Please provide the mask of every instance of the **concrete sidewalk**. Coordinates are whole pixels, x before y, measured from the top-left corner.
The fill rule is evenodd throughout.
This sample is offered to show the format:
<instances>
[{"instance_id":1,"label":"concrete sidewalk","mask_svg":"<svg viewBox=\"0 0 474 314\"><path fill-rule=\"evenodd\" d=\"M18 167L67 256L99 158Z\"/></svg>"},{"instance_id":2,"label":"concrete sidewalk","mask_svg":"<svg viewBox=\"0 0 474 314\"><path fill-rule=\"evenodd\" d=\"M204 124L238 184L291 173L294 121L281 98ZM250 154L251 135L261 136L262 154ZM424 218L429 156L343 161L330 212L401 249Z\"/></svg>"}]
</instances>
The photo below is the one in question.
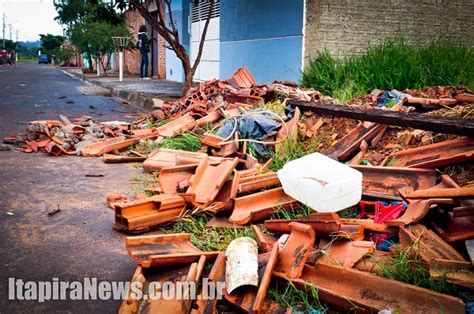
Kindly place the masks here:
<instances>
[{"instance_id":1,"label":"concrete sidewalk","mask_svg":"<svg viewBox=\"0 0 474 314\"><path fill-rule=\"evenodd\" d=\"M181 94L183 83L172 81L159 79L141 80L136 76L124 75L122 83L118 79L118 74L115 73L107 74L107 76L98 76L94 74L86 74L82 73L82 68L60 68L63 70L79 79L110 90L112 96L121 98L129 102L142 107L147 110L151 110L154 104L153 99L156 98L166 101L173 101L181 97Z\"/></svg>"}]
</instances>

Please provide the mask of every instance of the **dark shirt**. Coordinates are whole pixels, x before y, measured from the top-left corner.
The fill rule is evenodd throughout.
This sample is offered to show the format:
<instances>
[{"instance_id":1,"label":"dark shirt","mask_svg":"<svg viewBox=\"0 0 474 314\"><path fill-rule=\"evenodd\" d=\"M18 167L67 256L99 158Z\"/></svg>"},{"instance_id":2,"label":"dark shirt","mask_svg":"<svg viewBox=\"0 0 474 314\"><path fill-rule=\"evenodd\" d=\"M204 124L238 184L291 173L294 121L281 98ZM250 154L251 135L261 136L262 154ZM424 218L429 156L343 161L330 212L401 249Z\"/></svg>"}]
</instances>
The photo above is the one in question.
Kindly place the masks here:
<instances>
[{"instance_id":1,"label":"dark shirt","mask_svg":"<svg viewBox=\"0 0 474 314\"><path fill-rule=\"evenodd\" d=\"M138 36L137 49L138 47L141 52L142 53L146 53L150 52L150 46L151 40L149 39L148 38L147 34L145 33L140 32Z\"/></svg>"}]
</instances>

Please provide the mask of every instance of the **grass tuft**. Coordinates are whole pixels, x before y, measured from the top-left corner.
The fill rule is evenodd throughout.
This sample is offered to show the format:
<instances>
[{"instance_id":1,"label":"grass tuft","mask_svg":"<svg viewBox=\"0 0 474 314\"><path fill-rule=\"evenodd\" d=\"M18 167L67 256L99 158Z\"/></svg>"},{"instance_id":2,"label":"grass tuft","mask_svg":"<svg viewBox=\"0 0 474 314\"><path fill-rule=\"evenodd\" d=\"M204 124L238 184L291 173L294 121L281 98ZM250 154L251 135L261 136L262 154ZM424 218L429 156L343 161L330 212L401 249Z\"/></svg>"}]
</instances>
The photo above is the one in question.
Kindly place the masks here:
<instances>
[{"instance_id":1,"label":"grass tuft","mask_svg":"<svg viewBox=\"0 0 474 314\"><path fill-rule=\"evenodd\" d=\"M325 312L328 308L323 304L320 301L317 287L313 286L306 286L304 291L299 289L289 280L285 286L280 284L270 287L268 291L268 296L279 304L285 308L293 308L293 312L296 311L302 311L312 313L317 313L317 311Z\"/></svg>"},{"instance_id":2,"label":"grass tuft","mask_svg":"<svg viewBox=\"0 0 474 314\"><path fill-rule=\"evenodd\" d=\"M187 133L180 136L168 138L165 138L158 146L161 147L171 149L176 149L181 150L192 151L194 152L200 150L203 146L200 140L199 136L193 133Z\"/></svg>"},{"instance_id":3,"label":"grass tuft","mask_svg":"<svg viewBox=\"0 0 474 314\"><path fill-rule=\"evenodd\" d=\"M365 54L351 56L341 60L336 60L326 51L321 52L318 58L314 59L304 71L302 77L302 84L307 87L312 87L325 94L344 101L369 93L375 89L389 90L394 89L400 90L418 88L426 86L445 85L464 85L474 90L474 49L460 44L441 40L432 42L426 45L413 44L401 39L370 45Z\"/></svg>"},{"instance_id":4,"label":"grass tuft","mask_svg":"<svg viewBox=\"0 0 474 314\"><path fill-rule=\"evenodd\" d=\"M281 207L276 210L271 216L269 219L290 219L288 220L295 219L309 219L310 214L314 212L311 208L307 206L302 204L302 205L295 208L291 210L285 210Z\"/></svg>"},{"instance_id":5,"label":"grass tuft","mask_svg":"<svg viewBox=\"0 0 474 314\"><path fill-rule=\"evenodd\" d=\"M195 217L180 219L173 225L165 230L168 232L173 233L187 232L191 234L191 241L195 246L204 251L225 251L229 243L233 240L239 237L248 237L253 238L253 234L250 228L222 228L206 227L206 224L209 218L205 216L193 216Z\"/></svg>"},{"instance_id":6,"label":"grass tuft","mask_svg":"<svg viewBox=\"0 0 474 314\"><path fill-rule=\"evenodd\" d=\"M416 242L414 245L406 249L395 246L395 250L394 255L386 260L381 260L379 265L380 267L379 275L383 277L430 289L439 292L452 295L458 295L458 288L453 284L447 282L443 279L439 280L435 280L430 277L428 266L426 264L421 258L417 252Z\"/></svg>"},{"instance_id":7,"label":"grass tuft","mask_svg":"<svg viewBox=\"0 0 474 314\"><path fill-rule=\"evenodd\" d=\"M277 171L283 167L287 163L292 160L300 158L310 153L303 145L303 144L299 139L294 146L292 140L287 138L282 144L284 154L277 152L276 151L272 153L271 158L273 158L273 164L270 170L273 171Z\"/></svg>"}]
</instances>

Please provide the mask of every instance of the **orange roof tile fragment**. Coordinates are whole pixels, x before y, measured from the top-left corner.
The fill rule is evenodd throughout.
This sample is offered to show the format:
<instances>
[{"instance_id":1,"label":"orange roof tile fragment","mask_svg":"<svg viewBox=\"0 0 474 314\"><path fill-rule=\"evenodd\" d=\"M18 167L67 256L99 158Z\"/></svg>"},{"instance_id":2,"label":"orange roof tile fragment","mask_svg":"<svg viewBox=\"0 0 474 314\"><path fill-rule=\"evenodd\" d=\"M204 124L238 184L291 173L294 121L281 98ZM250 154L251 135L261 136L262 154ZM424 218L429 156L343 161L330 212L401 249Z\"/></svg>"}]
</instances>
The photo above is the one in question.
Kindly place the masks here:
<instances>
[{"instance_id":1,"label":"orange roof tile fragment","mask_svg":"<svg viewBox=\"0 0 474 314\"><path fill-rule=\"evenodd\" d=\"M297 204L296 200L284 193L283 188L277 188L236 198L233 212L229 219L230 223L235 223L239 225L244 225L248 223L262 220L270 216L276 209L281 207L284 210L290 210Z\"/></svg>"},{"instance_id":2,"label":"orange roof tile fragment","mask_svg":"<svg viewBox=\"0 0 474 314\"><path fill-rule=\"evenodd\" d=\"M233 160L225 160L217 165L213 165L209 162L209 158L207 157L201 161L194 174L189 180L190 184L187 193L196 194L195 201L201 203L207 203L213 201L226 181L232 173L238 162L238 158L234 158Z\"/></svg>"}]
</instances>

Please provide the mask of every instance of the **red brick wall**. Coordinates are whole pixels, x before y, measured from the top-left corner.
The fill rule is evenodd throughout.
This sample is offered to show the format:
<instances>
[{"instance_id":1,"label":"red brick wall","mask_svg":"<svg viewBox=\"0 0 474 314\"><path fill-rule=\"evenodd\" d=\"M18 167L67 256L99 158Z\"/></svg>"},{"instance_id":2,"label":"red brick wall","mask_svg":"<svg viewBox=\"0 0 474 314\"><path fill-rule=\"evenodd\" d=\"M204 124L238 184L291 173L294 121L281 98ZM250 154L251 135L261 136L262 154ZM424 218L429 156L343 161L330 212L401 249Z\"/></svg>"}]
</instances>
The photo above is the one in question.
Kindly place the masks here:
<instances>
[{"instance_id":1,"label":"red brick wall","mask_svg":"<svg viewBox=\"0 0 474 314\"><path fill-rule=\"evenodd\" d=\"M140 57L140 53L138 49L135 49L131 51L124 51L124 72L131 74L139 74ZM141 25L145 24L145 21L138 11L127 11L125 14L126 23L130 26L130 30L133 36L132 38L132 42L134 45L137 41L138 34L138 30ZM118 59L116 63L118 65Z\"/></svg>"},{"instance_id":2,"label":"red brick wall","mask_svg":"<svg viewBox=\"0 0 474 314\"><path fill-rule=\"evenodd\" d=\"M139 69L141 58L139 49L134 49L131 51L124 51L124 73L139 75ZM127 11L125 14L126 23L130 26L130 30L133 36L132 39L132 43L135 45L138 39L138 30L141 25L145 24L145 21L138 11ZM158 54L158 77L163 79L166 78L166 62L165 57L166 53L165 49L165 43L164 39L160 36L158 41L159 43L158 48L158 52L153 52ZM152 61L153 57L150 53L149 60L149 67L148 72L150 76L152 72ZM118 54L115 54L115 71L118 71ZM154 73L155 77L157 73Z\"/></svg>"},{"instance_id":3,"label":"red brick wall","mask_svg":"<svg viewBox=\"0 0 474 314\"><path fill-rule=\"evenodd\" d=\"M159 78L164 79L166 79L166 57L165 59L166 53L166 49L165 47L166 43L162 36L159 36L159 41L158 39L159 45L159 49L158 47L159 52L158 59L159 66L158 70L159 74Z\"/></svg>"}]
</instances>

